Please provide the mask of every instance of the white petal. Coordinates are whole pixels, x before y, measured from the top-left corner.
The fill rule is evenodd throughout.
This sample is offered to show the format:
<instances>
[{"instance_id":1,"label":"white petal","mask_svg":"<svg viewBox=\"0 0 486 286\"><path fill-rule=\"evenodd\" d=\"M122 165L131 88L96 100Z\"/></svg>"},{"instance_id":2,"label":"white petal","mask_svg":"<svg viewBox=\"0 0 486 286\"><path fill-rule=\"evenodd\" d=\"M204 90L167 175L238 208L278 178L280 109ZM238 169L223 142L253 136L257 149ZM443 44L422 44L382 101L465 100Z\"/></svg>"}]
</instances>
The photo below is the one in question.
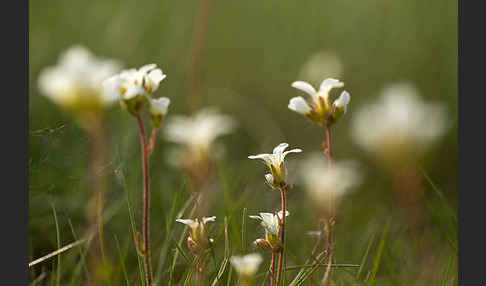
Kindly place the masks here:
<instances>
[{"instance_id":1,"label":"white petal","mask_svg":"<svg viewBox=\"0 0 486 286\"><path fill-rule=\"evenodd\" d=\"M293 149L288 151L283 152L282 158L284 159L287 154L292 153L298 153L302 152L302 150L298 148Z\"/></svg>"},{"instance_id":2,"label":"white petal","mask_svg":"<svg viewBox=\"0 0 486 286\"><path fill-rule=\"evenodd\" d=\"M260 220L261 220L263 219L259 216L254 215L250 215L249 218Z\"/></svg>"},{"instance_id":3,"label":"white petal","mask_svg":"<svg viewBox=\"0 0 486 286\"><path fill-rule=\"evenodd\" d=\"M294 111L298 113L305 114L309 113L312 109L311 108L303 98L299 96L300 97L297 97L291 98L289 103L288 106L289 109Z\"/></svg>"},{"instance_id":4,"label":"white petal","mask_svg":"<svg viewBox=\"0 0 486 286\"><path fill-rule=\"evenodd\" d=\"M339 88L344 86L344 83L336 79L331 78L327 78L329 79L326 79L321 83L319 91L321 91L327 94L331 89L335 88Z\"/></svg>"},{"instance_id":5,"label":"white petal","mask_svg":"<svg viewBox=\"0 0 486 286\"><path fill-rule=\"evenodd\" d=\"M278 212L278 215L281 220L282 218L282 210ZM286 216L285 214L286 217L290 215L289 211L287 209L286 212Z\"/></svg>"},{"instance_id":6,"label":"white petal","mask_svg":"<svg viewBox=\"0 0 486 286\"><path fill-rule=\"evenodd\" d=\"M153 70L158 65L154 64L149 64L145 65L138 69L138 72L142 74L145 74L151 70Z\"/></svg>"},{"instance_id":7,"label":"white petal","mask_svg":"<svg viewBox=\"0 0 486 286\"><path fill-rule=\"evenodd\" d=\"M267 174L266 173L265 178L268 183L268 184L272 185L274 181L273 176L271 174Z\"/></svg>"},{"instance_id":8,"label":"white petal","mask_svg":"<svg viewBox=\"0 0 486 286\"><path fill-rule=\"evenodd\" d=\"M305 92L310 95L313 96L316 92L316 91L314 87L308 83L303 81L294 81L291 86Z\"/></svg>"},{"instance_id":9,"label":"white petal","mask_svg":"<svg viewBox=\"0 0 486 286\"><path fill-rule=\"evenodd\" d=\"M145 91L144 90L141 86L137 85L131 85L125 92L123 95L123 99L128 100L137 96L139 96L143 95Z\"/></svg>"},{"instance_id":10,"label":"white petal","mask_svg":"<svg viewBox=\"0 0 486 286\"><path fill-rule=\"evenodd\" d=\"M280 144L273 149L273 154L281 154L289 145L286 143L282 143Z\"/></svg>"},{"instance_id":11,"label":"white petal","mask_svg":"<svg viewBox=\"0 0 486 286\"><path fill-rule=\"evenodd\" d=\"M145 76L145 84L151 92L153 92L158 89L159 85L159 84L166 76L160 69L156 69L151 71Z\"/></svg>"},{"instance_id":12,"label":"white petal","mask_svg":"<svg viewBox=\"0 0 486 286\"><path fill-rule=\"evenodd\" d=\"M216 216L213 216L209 217L203 217L202 219L204 224L208 222L214 222L216 220Z\"/></svg>"},{"instance_id":13,"label":"white petal","mask_svg":"<svg viewBox=\"0 0 486 286\"><path fill-rule=\"evenodd\" d=\"M334 101L334 105L337 107L342 107L346 108L346 106L350 101L350 95L347 91L343 91L340 96L339 98Z\"/></svg>"},{"instance_id":14,"label":"white petal","mask_svg":"<svg viewBox=\"0 0 486 286\"><path fill-rule=\"evenodd\" d=\"M166 97L162 97L160 98L154 99L150 99L150 111L152 114L159 115L159 114L164 115L167 113L168 108L170 104L170 99Z\"/></svg>"},{"instance_id":15,"label":"white petal","mask_svg":"<svg viewBox=\"0 0 486 286\"><path fill-rule=\"evenodd\" d=\"M195 221L191 219L176 219L176 221L187 225L192 228L197 227L198 223Z\"/></svg>"},{"instance_id":16,"label":"white petal","mask_svg":"<svg viewBox=\"0 0 486 286\"><path fill-rule=\"evenodd\" d=\"M247 157L250 159L261 159L265 161L267 163L271 163L271 154L260 154L258 155L251 155Z\"/></svg>"}]
</instances>

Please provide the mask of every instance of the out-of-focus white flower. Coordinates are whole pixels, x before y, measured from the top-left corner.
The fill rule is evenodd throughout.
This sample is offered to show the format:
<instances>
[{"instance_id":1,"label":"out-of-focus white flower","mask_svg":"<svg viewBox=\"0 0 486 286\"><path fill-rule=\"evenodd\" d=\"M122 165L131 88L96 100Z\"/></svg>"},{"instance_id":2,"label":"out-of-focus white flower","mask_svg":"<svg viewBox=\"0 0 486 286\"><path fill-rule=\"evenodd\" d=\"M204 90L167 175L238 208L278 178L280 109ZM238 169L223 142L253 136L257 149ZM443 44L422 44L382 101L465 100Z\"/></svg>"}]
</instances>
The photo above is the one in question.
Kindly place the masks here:
<instances>
[{"instance_id":1,"label":"out-of-focus white flower","mask_svg":"<svg viewBox=\"0 0 486 286\"><path fill-rule=\"evenodd\" d=\"M300 173L304 185L310 196L311 200L323 208L327 208L330 202L338 204L341 197L361 182L361 177L357 171L356 163L350 161L334 162L332 169L329 169L327 162L323 159L322 154L316 153L311 155L300 164Z\"/></svg>"},{"instance_id":2,"label":"out-of-focus white flower","mask_svg":"<svg viewBox=\"0 0 486 286\"><path fill-rule=\"evenodd\" d=\"M280 222L282 219L282 211L278 211L278 216L274 214L270 213L260 213L257 216L253 215L249 216L250 218L259 220L261 221L261 225L265 228L266 231L273 235L277 235L280 229ZM286 209L286 217L290 214Z\"/></svg>"},{"instance_id":3,"label":"out-of-focus white flower","mask_svg":"<svg viewBox=\"0 0 486 286\"><path fill-rule=\"evenodd\" d=\"M287 172L284 160L287 154L292 153L298 153L303 151L298 148L283 152L289 145L286 143L281 143L273 149L273 154L266 154L252 155L247 157L250 159L260 159L264 161L272 173L265 175L266 181L273 186L277 188L283 186L285 183Z\"/></svg>"},{"instance_id":4,"label":"out-of-focus white flower","mask_svg":"<svg viewBox=\"0 0 486 286\"><path fill-rule=\"evenodd\" d=\"M150 105L149 110L152 120L152 122L155 127L159 127L163 118L166 114L168 110L168 108L170 104L170 99L166 97L160 97L162 98L153 99L149 99Z\"/></svg>"},{"instance_id":5,"label":"out-of-focus white flower","mask_svg":"<svg viewBox=\"0 0 486 286\"><path fill-rule=\"evenodd\" d=\"M166 129L166 136L168 140L178 143L198 148L206 148L211 145L214 140L218 137L232 132L235 126L235 122L230 116L219 114L216 109L212 108L201 109L194 117L182 116L173 116Z\"/></svg>"},{"instance_id":6,"label":"out-of-focus white flower","mask_svg":"<svg viewBox=\"0 0 486 286\"><path fill-rule=\"evenodd\" d=\"M60 57L56 66L47 67L40 72L38 81L39 91L60 106L74 110L85 111L95 111L117 100L117 97L109 93L105 93L101 82L119 70L121 66L119 62L114 60L95 57L87 48L79 45L75 45L67 49Z\"/></svg>"},{"instance_id":7,"label":"out-of-focus white flower","mask_svg":"<svg viewBox=\"0 0 486 286\"><path fill-rule=\"evenodd\" d=\"M214 222L216 219L215 215L211 217L206 217L191 219L176 219L176 221L184 224L190 227L189 236L187 240L188 246L194 254L199 254L204 253L209 250L210 247L213 242L213 239L209 238L207 233L206 226L207 222Z\"/></svg>"},{"instance_id":8,"label":"out-of-focus white flower","mask_svg":"<svg viewBox=\"0 0 486 286\"><path fill-rule=\"evenodd\" d=\"M234 130L236 123L232 117L221 114L214 108L206 108L201 110L192 117L179 115L177 116L172 116L165 129L165 137L170 141L186 145L188 151L187 156L193 157L183 159L193 162L199 162L207 158L211 149L214 140L223 135L229 134Z\"/></svg>"},{"instance_id":9,"label":"out-of-focus white flower","mask_svg":"<svg viewBox=\"0 0 486 286\"><path fill-rule=\"evenodd\" d=\"M243 256L234 256L230 257L230 262L240 276L247 279L253 277L256 273L263 259L261 255L257 253L248 254Z\"/></svg>"},{"instance_id":10,"label":"out-of-focus white flower","mask_svg":"<svg viewBox=\"0 0 486 286\"><path fill-rule=\"evenodd\" d=\"M122 105L132 113L137 113L141 106L148 98L152 97L154 92L158 89L160 83L166 76L157 66L156 64L149 64L137 69L131 69L125 70L103 81L103 85L105 92L113 97L119 98Z\"/></svg>"},{"instance_id":11,"label":"out-of-focus white flower","mask_svg":"<svg viewBox=\"0 0 486 286\"><path fill-rule=\"evenodd\" d=\"M301 78L307 80L311 83L316 84L322 80L322 78L326 78L334 76L340 76L343 71L343 64L341 60L337 54L332 51L327 51L323 50L312 54L309 58L303 65L299 72L298 78Z\"/></svg>"},{"instance_id":12,"label":"out-of-focus white flower","mask_svg":"<svg viewBox=\"0 0 486 286\"><path fill-rule=\"evenodd\" d=\"M376 102L363 106L356 114L353 118L352 131L352 136L358 144L367 150L376 153L388 154L388 158L394 153L412 152L428 146L446 132L447 126L445 108L441 103L429 103L425 102L419 97L419 93L416 87L408 82L398 82L389 85L384 88L381 93L381 97Z\"/></svg>"},{"instance_id":13,"label":"out-of-focus white flower","mask_svg":"<svg viewBox=\"0 0 486 286\"><path fill-rule=\"evenodd\" d=\"M311 104L309 105L302 96L291 98L288 107L291 110L304 115L318 124L323 125L329 125L337 121L342 114L346 111L347 105L350 101L350 96L347 91L343 91L338 99L331 104L329 97L330 97L329 92L335 88L340 88L344 86L344 83L336 79L328 78L323 80L318 91L310 84L304 81L294 81L291 86L308 94L311 98Z\"/></svg>"}]
</instances>

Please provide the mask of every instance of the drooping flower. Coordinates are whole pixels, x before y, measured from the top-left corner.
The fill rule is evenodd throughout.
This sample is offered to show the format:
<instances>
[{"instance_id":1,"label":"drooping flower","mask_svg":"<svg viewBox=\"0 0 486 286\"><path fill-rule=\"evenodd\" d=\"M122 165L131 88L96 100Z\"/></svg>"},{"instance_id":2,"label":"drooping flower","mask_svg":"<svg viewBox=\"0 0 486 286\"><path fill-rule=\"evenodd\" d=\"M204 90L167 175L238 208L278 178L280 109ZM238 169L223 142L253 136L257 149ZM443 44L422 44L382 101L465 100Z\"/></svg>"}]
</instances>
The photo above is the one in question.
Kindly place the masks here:
<instances>
[{"instance_id":1,"label":"drooping flower","mask_svg":"<svg viewBox=\"0 0 486 286\"><path fill-rule=\"evenodd\" d=\"M172 117L170 121L168 121L165 131L165 137L170 141L182 144L187 148L186 156L182 157L186 162L199 162L204 161L208 157L214 141L220 136L228 134L232 132L236 125L235 120L229 116L221 114L214 108L206 108L201 110L192 117L184 116L180 115Z\"/></svg>"},{"instance_id":2,"label":"drooping flower","mask_svg":"<svg viewBox=\"0 0 486 286\"><path fill-rule=\"evenodd\" d=\"M243 283L248 285L255 275L263 259L261 255L257 253L248 254L243 256L234 256L230 257L230 264L234 267Z\"/></svg>"},{"instance_id":3,"label":"drooping flower","mask_svg":"<svg viewBox=\"0 0 486 286\"><path fill-rule=\"evenodd\" d=\"M322 154L316 153L308 156L300 165L300 174L304 185L313 203L320 209L327 209L330 202L337 206L343 196L361 183L361 176L357 170L357 164L352 161L348 161L334 162L331 170L326 161L322 159Z\"/></svg>"},{"instance_id":4,"label":"drooping flower","mask_svg":"<svg viewBox=\"0 0 486 286\"><path fill-rule=\"evenodd\" d=\"M176 219L176 221L184 224L190 227L189 236L187 240L188 246L191 251L196 254L201 254L205 253L209 250L212 243L213 243L213 239L208 237L206 226L207 222L214 222L216 219L215 215L211 217L206 217L191 219Z\"/></svg>"},{"instance_id":5,"label":"drooping flower","mask_svg":"<svg viewBox=\"0 0 486 286\"><path fill-rule=\"evenodd\" d=\"M381 155L388 158L403 158L404 155L423 150L445 133L447 126L445 107L439 103L429 103L424 101L420 98L418 89L409 82L397 82L387 86L381 91L381 96L376 102L368 104L360 108L353 118L352 127L352 135L355 141L363 148L373 153Z\"/></svg>"},{"instance_id":6,"label":"drooping flower","mask_svg":"<svg viewBox=\"0 0 486 286\"><path fill-rule=\"evenodd\" d=\"M250 159L262 159L266 164L272 173L264 175L268 184L275 188L283 187L286 183L287 172L284 160L287 154L292 153L299 153L303 151L298 148L283 152L289 145L286 143L281 143L273 149L273 154L266 154L252 155L247 157Z\"/></svg>"},{"instance_id":7,"label":"drooping flower","mask_svg":"<svg viewBox=\"0 0 486 286\"><path fill-rule=\"evenodd\" d=\"M52 100L57 104L70 110L77 111L99 111L104 107L116 101L117 97L112 94L104 92L101 82L120 69L121 65L118 61L96 57L86 48L78 44L67 49L60 57L56 66L47 67L40 72L38 82L39 89L41 93Z\"/></svg>"},{"instance_id":8,"label":"drooping flower","mask_svg":"<svg viewBox=\"0 0 486 286\"><path fill-rule=\"evenodd\" d=\"M304 81L294 81L291 86L307 93L311 98L310 104L302 97L298 96L291 99L288 106L291 110L304 115L314 122L321 125L329 125L334 123L345 113L351 97L347 91L343 91L338 99L331 104L329 92L335 88L340 88L344 86L344 83L336 79L328 78L322 82L318 91L310 84Z\"/></svg>"},{"instance_id":9,"label":"drooping flower","mask_svg":"<svg viewBox=\"0 0 486 286\"><path fill-rule=\"evenodd\" d=\"M142 106L148 99L152 98L154 93L158 88L160 83L166 76L157 66L156 64L149 64L137 69L131 69L125 70L105 80L103 84L106 92L114 97L119 98L121 105L133 114L137 114Z\"/></svg>"}]
</instances>

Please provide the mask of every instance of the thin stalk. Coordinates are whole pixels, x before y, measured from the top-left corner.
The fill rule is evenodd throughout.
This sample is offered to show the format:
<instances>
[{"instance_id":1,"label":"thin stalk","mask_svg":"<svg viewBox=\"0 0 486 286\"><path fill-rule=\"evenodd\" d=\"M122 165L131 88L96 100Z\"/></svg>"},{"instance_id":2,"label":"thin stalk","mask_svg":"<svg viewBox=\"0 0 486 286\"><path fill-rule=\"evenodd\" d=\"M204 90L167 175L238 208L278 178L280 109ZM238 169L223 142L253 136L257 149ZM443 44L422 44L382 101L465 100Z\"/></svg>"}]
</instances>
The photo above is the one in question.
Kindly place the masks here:
<instances>
[{"instance_id":1,"label":"thin stalk","mask_svg":"<svg viewBox=\"0 0 486 286\"><path fill-rule=\"evenodd\" d=\"M145 131L142 119L138 113L136 116L140 133L141 148L142 154L143 185L143 227L142 231L143 241L143 251L142 251L144 260L145 274L146 286L152 286L152 277L150 259L149 229L149 220L150 198L149 179L148 156L146 138Z\"/></svg>"},{"instance_id":2,"label":"thin stalk","mask_svg":"<svg viewBox=\"0 0 486 286\"><path fill-rule=\"evenodd\" d=\"M322 281L323 285L328 279L330 280L331 271L332 271L330 266L332 262L333 253L332 252L333 231L334 217L334 208L333 204L334 200L331 193L331 197L329 201L329 216L327 224L327 234L326 239L327 237L326 250L326 264L328 264L325 274ZM332 140L332 135L330 126L326 124L326 132L327 148L326 153L328 157L328 161L329 171L332 172L333 166Z\"/></svg>"},{"instance_id":3,"label":"thin stalk","mask_svg":"<svg viewBox=\"0 0 486 286\"><path fill-rule=\"evenodd\" d=\"M281 231L281 237L282 249L281 249L279 254L278 269L277 274L276 285L278 286L281 278L281 275L283 267L284 258L285 240L285 228L286 208L286 204L285 187L281 187L280 189L281 195L281 201L282 207L281 205L282 210Z\"/></svg>"},{"instance_id":4,"label":"thin stalk","mask_svg":"<svg viewBox=\"0 0 486 286\"><path fill-rule=\"evenodd\" d=\"M275 252L272 252L271 269L271 286L274 286L275 280L274 282L275 276L275 265L276 257Z\"/></svg>"}]
</instances>

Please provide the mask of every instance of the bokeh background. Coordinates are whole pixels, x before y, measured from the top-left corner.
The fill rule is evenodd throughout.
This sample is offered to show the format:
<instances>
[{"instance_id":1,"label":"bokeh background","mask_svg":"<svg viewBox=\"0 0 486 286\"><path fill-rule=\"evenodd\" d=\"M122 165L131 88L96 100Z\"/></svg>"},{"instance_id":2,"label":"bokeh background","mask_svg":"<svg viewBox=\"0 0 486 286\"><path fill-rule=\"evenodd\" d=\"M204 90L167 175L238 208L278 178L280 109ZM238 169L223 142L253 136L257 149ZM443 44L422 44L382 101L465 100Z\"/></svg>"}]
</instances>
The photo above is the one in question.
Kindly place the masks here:
<instances>
[{"instance_id":1,"label":"bokeh background","mask_svg":"<svg viewBox=\"0 0 486 286\"><path fill-rule=\"evenodd\" d=\"M326 134L317 126L287 108L289 98L303 94L289 86L294 80L305 80L317 84L326 77L336 77L343 81L352 98L348 111L334 128L334 154L336 159L352 159L359 162L363 180L359 188L344 199L339 210L336 231L336 253L338 262L359 264L369 243L373 241L365 272L372 270L380 239L388 219L390 224L377 277L378 285L440 285L447 271L451 273L444 285L457 284L457 250L456 227L447 209L457 210L457 61L457 1L448 0L366 1L341 0L337 1L231 1L213 0L209 8L207 29L197 75L201 83L201 96L196 107L216 106L223 113L233 116L239 122L235 132L217 140L226 147L214 185L215 195L210 214L218 217L214 232L219 235L224 215L229 216L234 254L242 254L240 227L243 207L250 213L279 209L280 196L263 184L264 166L246 158L249 154L267 153L281 141L308 152L319 151ZM40 70L56 63L60 53L73 44L82 44L97 55L121 60L125 67L138 67L148 63L157 63L168 76L162 83L156 95L171 97L169 116L188 113L188 77L198 9L202 9L204 1L83 1L29 1L29 145L29 234L31 260L57 249L56 232L52 204L56 208L63 245L75 240L71 228L80 233L87 227L85 208L90 196L89 137L71 116L38 92L37 81ZM418 162L437 188L422 177L421 220L412 224L406 219L407 213L392 192L393 180L387 170L353 141L351 134L353 111L376 98L383 85L406 79L417 86L423 99L441 102L446 105L450 128ZM106 126L109 137L109 163L104 170L110 179L107 206L114 213L104 227L107 252L114 269L112 275L114 285L123 285L114 235L119 241L133 285L137 285L136 253L130 237L125 186L138 222L141 214L141 180L139 144L135 120L116 104L106 112ZM154 268L163 267L157 259L166 238L169 213L176 197L180 206L189 195L186 177L168 163L168 154L172 144L160 136L151 159L152 189L152 236ZM287 241L291 254L289 264L301 264L308 256L313 240L304 232L317 229L317 220L304 190L297 184L288 197L289 216ZM62 277L68 281L80 253L74 249L63 255ZM252 251L250 242L260 236L262 231L256 222L247 221L247 251ZM337 282L346 286L356 270L336 271ZM54 266L50 261L31 269L31 281ZM289 155L290 178L295 180L296 164L300 155ZM309 62L320 62L316 71L309 71ZM121 182L120 171L126 176L126 185ZM222 248L217 248L217 257L222 255Z\"/></svg>"}]
</instances>

